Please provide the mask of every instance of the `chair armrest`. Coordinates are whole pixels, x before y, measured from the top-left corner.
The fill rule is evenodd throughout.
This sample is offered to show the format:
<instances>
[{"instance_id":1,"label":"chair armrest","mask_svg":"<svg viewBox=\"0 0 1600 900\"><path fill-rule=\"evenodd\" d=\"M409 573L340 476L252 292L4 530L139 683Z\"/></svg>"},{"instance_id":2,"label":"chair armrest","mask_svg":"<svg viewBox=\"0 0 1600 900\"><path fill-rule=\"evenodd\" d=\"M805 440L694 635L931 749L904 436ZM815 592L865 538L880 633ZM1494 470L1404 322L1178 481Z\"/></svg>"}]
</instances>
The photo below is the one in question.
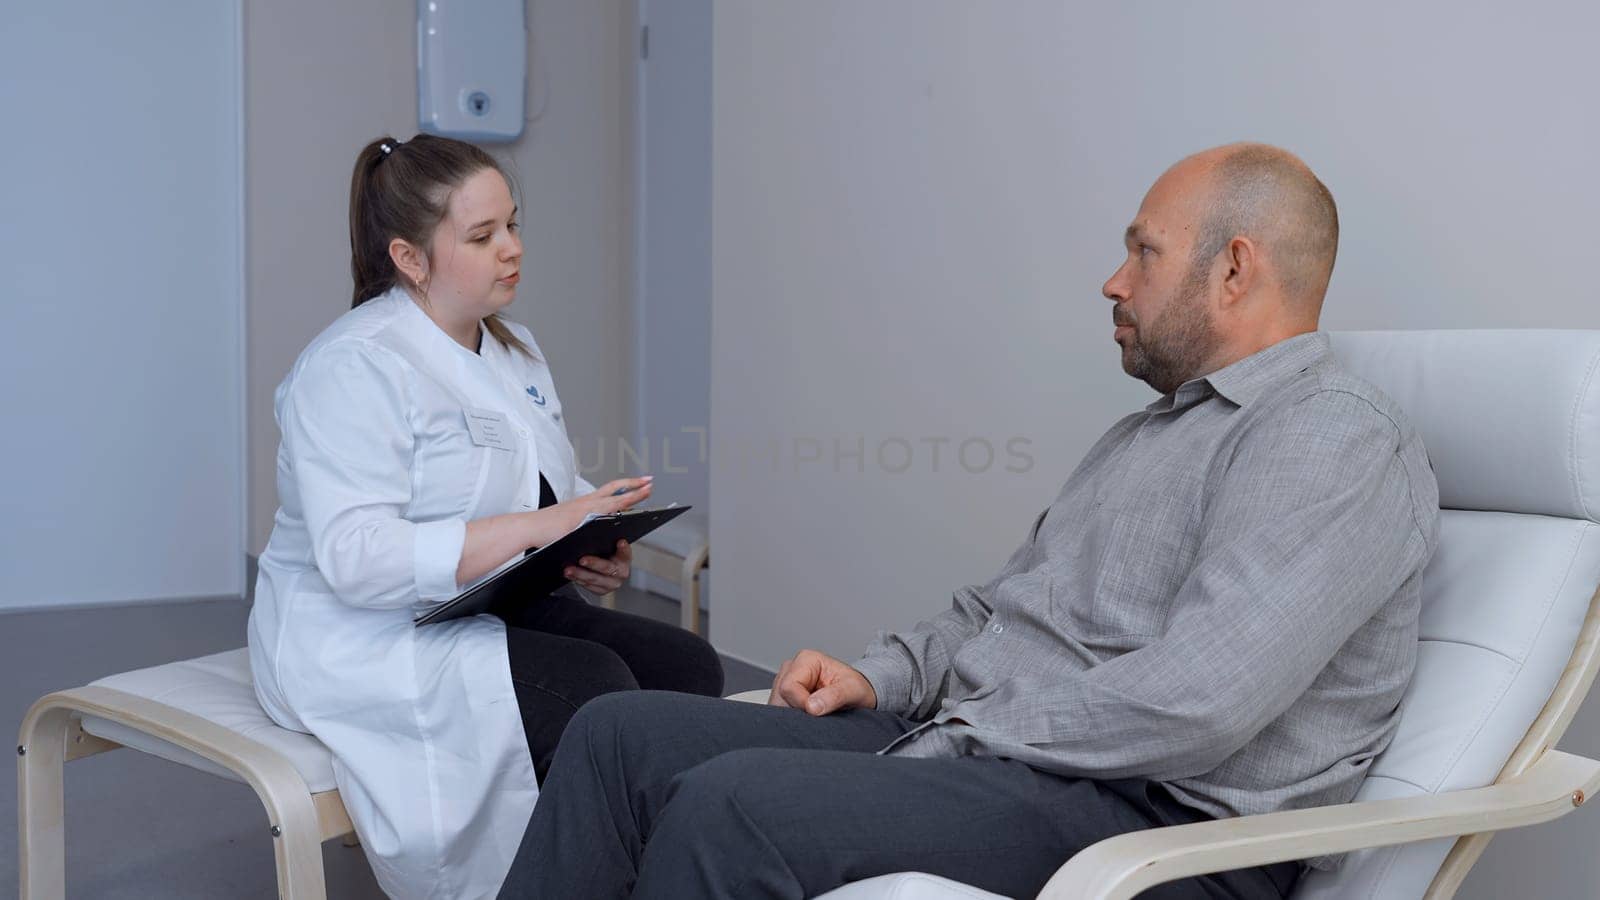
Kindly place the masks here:
<instances>
[{"instance_id":1,"label":"chair armrest","mask_svg":"<svg viewBox=\"0 0 1600 900\"><path fill-rule=\"evenodd\" d=\"M1551 749L1523 774L1487 787L1418 797L1339 805L1227 819L1135 832L1104 840L1080 852L1058 870L1038 896L1042 900L1124 900L1158 884L1190 876L1401 843L1501 830L1544 822L1571 812L1600 786L1600 762Z\"/></svg>"}]
</instances>

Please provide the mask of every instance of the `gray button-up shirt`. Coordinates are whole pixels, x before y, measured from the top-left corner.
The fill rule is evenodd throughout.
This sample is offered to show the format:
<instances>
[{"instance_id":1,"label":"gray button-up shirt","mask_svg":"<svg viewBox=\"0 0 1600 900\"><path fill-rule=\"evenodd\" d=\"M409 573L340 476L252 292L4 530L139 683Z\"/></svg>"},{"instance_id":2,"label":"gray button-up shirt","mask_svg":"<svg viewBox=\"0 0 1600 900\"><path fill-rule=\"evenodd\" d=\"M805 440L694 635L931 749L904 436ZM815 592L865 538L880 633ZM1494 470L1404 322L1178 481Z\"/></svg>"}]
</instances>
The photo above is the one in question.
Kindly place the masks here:
<instances>
[{"instance_id":1,"label":"gray button-up shirt","mask_svg":"<svg viewBox=\"0 0 1600 900\"><path fill-rule=\"evenodd\" d=\"M988 756L1012 759L1060 775L1106 779L1137 777L1164 782L1180 801L1218 817L1347 802L1396 729L1399 703L1416 662L1421 575L1437 544L1438 496L1434 476L1417 433L1389 397L1339 368L1323 332L1292 337L1180 388L1118 422L1096 443L995 579L956 591L952 608L904 633L880 634L857 665L876 691L880 708L929 722L881 752L914 757Z\"/></svg>"}]
</instances>

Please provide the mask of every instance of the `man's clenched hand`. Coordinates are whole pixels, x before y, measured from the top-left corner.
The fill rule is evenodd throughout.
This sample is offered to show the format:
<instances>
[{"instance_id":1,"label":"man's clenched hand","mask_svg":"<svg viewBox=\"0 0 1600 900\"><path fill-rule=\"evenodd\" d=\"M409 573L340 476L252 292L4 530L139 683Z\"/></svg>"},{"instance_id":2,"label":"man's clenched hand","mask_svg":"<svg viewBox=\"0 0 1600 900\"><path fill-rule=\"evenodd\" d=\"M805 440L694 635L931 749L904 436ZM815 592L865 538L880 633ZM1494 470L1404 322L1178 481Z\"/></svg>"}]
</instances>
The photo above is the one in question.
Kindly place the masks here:
<instances>
[{"instance_id":1,"label":"man's clenched hand","mask_svg":"<svg viewBox=\"0 0 1600 900\"><path fill-rule=\"evenodd\" d=\"M876 708L877 697L869 681L857 670L848 664L817 651L807 649L783 663L775 678L768 704L802 709L814 716L826 715L838 710L854 708Z\"/></svg>"}]
</instances>

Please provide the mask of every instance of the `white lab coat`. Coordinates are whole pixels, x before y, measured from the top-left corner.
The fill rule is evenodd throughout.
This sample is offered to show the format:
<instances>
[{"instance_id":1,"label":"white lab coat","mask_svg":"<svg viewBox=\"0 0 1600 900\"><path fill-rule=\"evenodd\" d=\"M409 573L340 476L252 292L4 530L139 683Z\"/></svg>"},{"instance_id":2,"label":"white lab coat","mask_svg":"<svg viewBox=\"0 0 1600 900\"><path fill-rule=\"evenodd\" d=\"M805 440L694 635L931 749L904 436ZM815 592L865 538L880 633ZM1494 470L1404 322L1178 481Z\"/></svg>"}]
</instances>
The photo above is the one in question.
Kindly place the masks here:
<instances>
[{"instance_id":1,"label":"white lab coat","mask_svg":"<svg viewBox=\"0 0 1600 900\"><path fill-rule=\"evenodd\" d=\"M541 471L560 501L594 488L579 478L548 367L500 344L483 328L480 355L468 351L440 330L402 289L396 289L341 316L304 351L274 396L282 438L276 462L280 508L259 571L248 641L257 696L277 724L317 736L332 752L337 785L380 886L393 898L475 898L496 896L525 830L538 790L509 672L503 624L484 615L414 628L413 616L453 596L467 520L537 508ZM471 407L504 415L515 446L504 449L474 445L463 412ZM527 329L510 327L538 353Z\"/></svg>"}]
</instances>

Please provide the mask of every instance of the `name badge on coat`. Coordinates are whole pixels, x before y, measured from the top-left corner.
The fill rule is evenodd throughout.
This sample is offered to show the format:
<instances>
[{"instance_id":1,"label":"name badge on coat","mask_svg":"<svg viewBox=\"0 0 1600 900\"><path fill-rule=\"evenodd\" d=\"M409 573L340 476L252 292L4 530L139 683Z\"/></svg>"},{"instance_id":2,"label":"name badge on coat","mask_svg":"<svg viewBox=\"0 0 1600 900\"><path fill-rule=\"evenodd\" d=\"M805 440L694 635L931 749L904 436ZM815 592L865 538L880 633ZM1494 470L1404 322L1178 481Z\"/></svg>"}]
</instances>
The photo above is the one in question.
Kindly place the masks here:
<instances>
[{"instance_id":1,"label":"name badge on coat","mask_svg":"<svg viewBox=\"0 0 1600 900\"><path fill-rule=\"evenodd\" d=\"M480 408L469 408L464 411L469 434L474 445L513 451L514 447L506 417L503 413Z\"/></svg>"}]
</instances>

